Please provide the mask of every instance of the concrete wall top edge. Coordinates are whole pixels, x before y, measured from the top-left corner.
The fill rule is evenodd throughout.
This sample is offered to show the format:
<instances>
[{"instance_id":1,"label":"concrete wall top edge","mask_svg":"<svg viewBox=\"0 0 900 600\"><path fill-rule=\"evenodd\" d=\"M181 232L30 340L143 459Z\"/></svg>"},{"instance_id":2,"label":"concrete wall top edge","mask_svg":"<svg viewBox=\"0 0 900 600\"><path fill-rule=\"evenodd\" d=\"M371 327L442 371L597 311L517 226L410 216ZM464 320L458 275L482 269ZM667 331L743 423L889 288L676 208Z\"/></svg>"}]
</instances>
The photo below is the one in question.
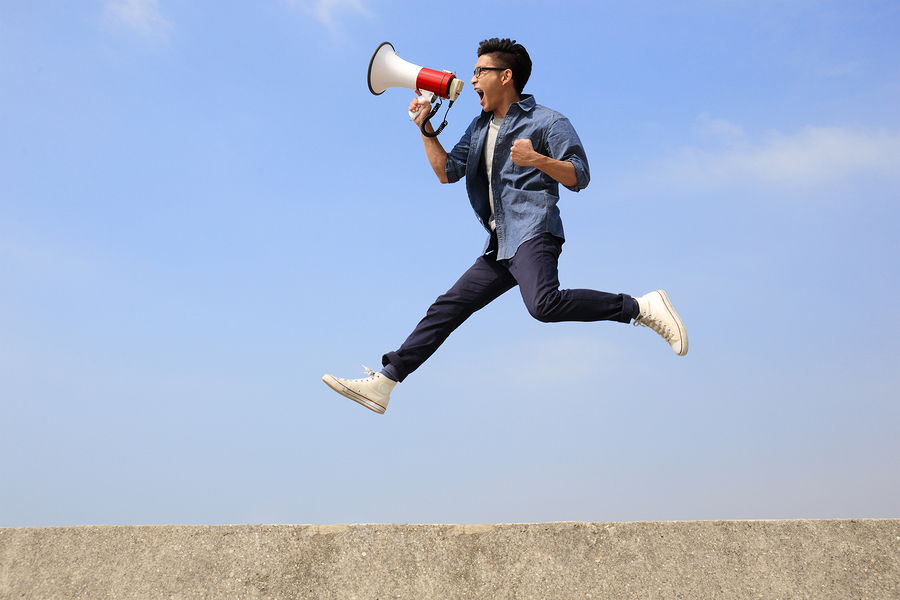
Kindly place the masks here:
<instances>
[{"instance_id":1,"label":"concrete wall top edge","mask_svg":"<svg viewBox=\"0 0 900 600\"><path fill-rule=\"evenodd\" d=\"M900 522L900 518L882 518L828 518L806 519L732 519L652 521L563 521L529 522L467 523L390 523L386 522L366 523L325 523L321 524L303 523L290 524L279 523L183 524L102 524L0 527L0 531L38 529L42 530L110 529L116 528L120 529L137 528L149 529L178 528L212 529L217 528L317 528L325 532L337 532L349 528L387 528L410 527L437 528L463 528L475 532L481 529L511 527L535 527L548 526L557 527L604 526L641 526L678 525L682 526L701 525L707 526L753 524L788 524L809 523L824 524L857 523L861 522L878 523Z\"/></svg>"}]
</instances>

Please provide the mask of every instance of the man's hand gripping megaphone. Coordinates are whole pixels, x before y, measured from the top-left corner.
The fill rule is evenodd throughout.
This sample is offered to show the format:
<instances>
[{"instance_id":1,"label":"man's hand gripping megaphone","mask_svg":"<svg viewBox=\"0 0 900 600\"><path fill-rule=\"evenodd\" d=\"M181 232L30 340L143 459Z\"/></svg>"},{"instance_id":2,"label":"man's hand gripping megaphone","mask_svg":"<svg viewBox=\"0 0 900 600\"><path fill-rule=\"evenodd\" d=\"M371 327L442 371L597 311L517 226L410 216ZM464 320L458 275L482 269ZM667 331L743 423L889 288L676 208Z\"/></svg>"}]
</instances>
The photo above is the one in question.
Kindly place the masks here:
<instances>
[{"instance_id":1,"label":"man's hand gripping megaphone","mask_svg":"<svg viewBox=\"0 0 900 600\"><path fill-rule=\"evenodd\" d=\"M431 108L431 104L434 100L434 92L417 90L418 96L411 101L408 110L408 117L420 127L430 118Z\"/></svg>"}]
</instances>

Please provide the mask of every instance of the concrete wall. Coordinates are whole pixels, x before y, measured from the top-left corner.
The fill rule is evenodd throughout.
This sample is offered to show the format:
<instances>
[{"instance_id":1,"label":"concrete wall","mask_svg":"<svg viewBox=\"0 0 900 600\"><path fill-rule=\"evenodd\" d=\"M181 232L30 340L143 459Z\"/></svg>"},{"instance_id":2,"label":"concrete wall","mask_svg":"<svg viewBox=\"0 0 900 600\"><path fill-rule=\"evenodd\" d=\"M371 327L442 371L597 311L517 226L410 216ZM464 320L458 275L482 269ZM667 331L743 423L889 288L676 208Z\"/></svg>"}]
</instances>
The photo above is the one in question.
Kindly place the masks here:
<instances>
[{"instance_id":1,"label":"concrete wall","mask_svg":"<svg viewBox=\"0 0 900 600\"><path fill-rule=\"evenodd\" d=\"M308 599L569 599L814 599L819 600L900 599L900 520L822 520L641 523L559 523L492 525L170 526L40 528L0 529L0 599L228 599L249 598Z\"/></svg>"}]
</instances>

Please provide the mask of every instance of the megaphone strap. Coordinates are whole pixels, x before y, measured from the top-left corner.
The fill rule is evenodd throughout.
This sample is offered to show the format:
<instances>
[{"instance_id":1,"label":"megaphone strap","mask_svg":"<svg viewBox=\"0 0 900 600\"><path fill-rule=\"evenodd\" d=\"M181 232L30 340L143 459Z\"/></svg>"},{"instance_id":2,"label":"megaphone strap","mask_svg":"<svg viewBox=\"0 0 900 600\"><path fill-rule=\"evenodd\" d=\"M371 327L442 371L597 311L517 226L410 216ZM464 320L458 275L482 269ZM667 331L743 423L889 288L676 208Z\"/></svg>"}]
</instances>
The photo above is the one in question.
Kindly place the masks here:
<instances>
[{"instance_id":1,"label":"megaphone strap","mask_svg":"<svg viewBox=\"0 0 900 600\"><path fill-rule=\"evenodd\" d=\"M447 126L448 122L446 119L448 113L454 102L454 100L450 100L446 111L444 120L438 128L432 133L426 131L425 127L432 117L436 115L442 105L442 101L440 97L438 97L438 101L432 109L429 115L422 123L420 127L422 134L427 137L432 138L437 137L443 130Z\"/></svg>"}]
</instances>

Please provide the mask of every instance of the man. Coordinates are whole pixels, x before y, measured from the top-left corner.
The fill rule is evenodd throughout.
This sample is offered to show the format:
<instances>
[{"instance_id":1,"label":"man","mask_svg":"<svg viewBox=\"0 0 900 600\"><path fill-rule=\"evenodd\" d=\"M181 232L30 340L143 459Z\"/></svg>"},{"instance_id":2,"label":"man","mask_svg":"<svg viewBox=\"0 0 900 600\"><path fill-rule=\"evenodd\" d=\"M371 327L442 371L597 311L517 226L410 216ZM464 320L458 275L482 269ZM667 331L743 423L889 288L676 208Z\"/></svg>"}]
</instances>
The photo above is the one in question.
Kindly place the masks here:
<instances>
[{"instance_id":1,"label":"man","mask_svg":"<svg viewBox=\"0 0 900 600\"><path fill-rule=\"evenodd\" d=\"M533 66L525 48L513 40L493 38L481 42L471 83L483 109L448 155L436 137L422 136L428 161L441 183L453 183L465 176L468 195L478 219L490 234L484 252L447 293L439 297L400 348L383 356L380 374L364 367L369 376L359 379L344 379L325 374L322 379L330 388L378 413L385 413L393 388L419 367L467 317L517 285L530 315L543 322L608 320L646 326L660 334L680 357L688 352L688 338L683 324L664 291L658 290L639 297L582 289L560 290L556 267L565 235L557 206L560 184L577 193L589 183L589 167L582 144L570 122L562 115L535 103L533 96L522 93ZM425 120L427 100L416 99L408 106L419 126Z\"/></svg>"}]
</instances>

